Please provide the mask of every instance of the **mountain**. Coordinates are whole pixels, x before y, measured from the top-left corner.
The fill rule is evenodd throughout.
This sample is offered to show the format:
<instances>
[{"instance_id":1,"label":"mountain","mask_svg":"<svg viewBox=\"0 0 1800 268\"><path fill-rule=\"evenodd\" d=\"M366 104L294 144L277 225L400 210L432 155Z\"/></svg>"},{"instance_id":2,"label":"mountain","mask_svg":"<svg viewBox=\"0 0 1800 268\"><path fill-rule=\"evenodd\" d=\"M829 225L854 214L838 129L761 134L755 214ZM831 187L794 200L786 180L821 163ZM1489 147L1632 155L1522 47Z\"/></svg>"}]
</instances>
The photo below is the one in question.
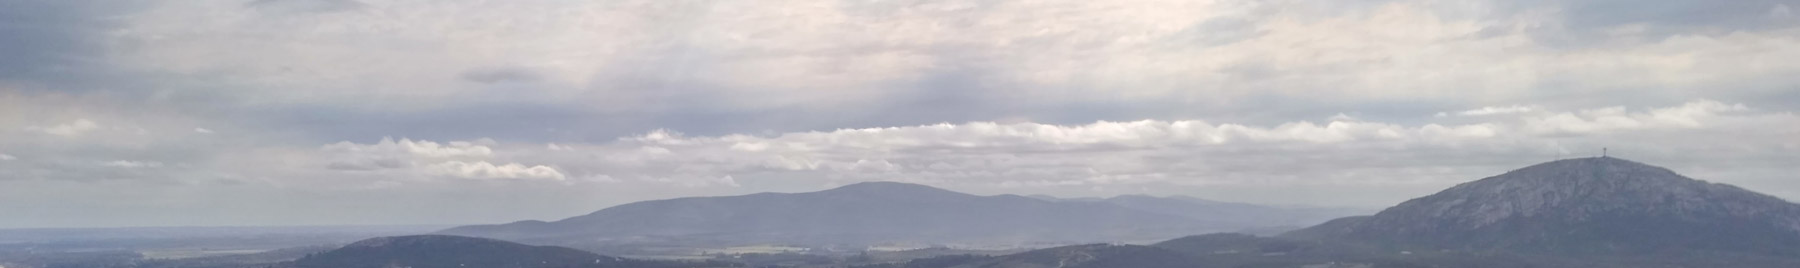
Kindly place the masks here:
<instances>
[{"instance_id":1,"label":"mountain","mask_svg":"<svg viewBox=\"0 0 1800 268\"><path fill-rule=\"evenodd\" d=\"M1763 255L1789 257L1800 256L1800 205L1733 186L1690 179L1667 169L1612 157L1600 157L1557 161L1535 165L1456 186L1431 195L1407 201L1371 216L1344 218L1284 235L1290 237L1360 242L1412 250L1486 250L1574 256L1663 254L1671 252Z\"/></svg>"},{"instance_id":2,"label":"mountain","mask_svg":"<svg viewBox=\"0 0 1800 268\"><path fill-rule=\"evenodd\" d=\"M404 236L372 238L353 243L337 249L308 256L280 266L294 268L367 268L412 267L422 268L439 267L544 268L562 267L717 267L715 263L692 263L657 261L643 261L604 256L569 248L549 246L533 246L491 239L441 235Z\"/></svg>"},{"instance_id":3,"label":"mountain","mask_svg":"<svg viewBox=\"0 0 1800 268\"><path fill-rule=\"evenodd\" d=\"M853 244L891 242L933 243L1060 242L1092 242L1137 239L1159 239L1184 234L1223 230L1188 218L1136 210L1105 203L1071 202L1052 202L1015 195L977 196L920 185L889 182L867 182L817 192L797 193L763 193L739 196L682 198L631 203L603 209L589 214L552 222L526 221L505 224L456 227L438 233L498 238L537 243L564 244L574 241L633 242L704 241L719 243Z\"/></svg>"},{"instance_id":4,"label":"mountain","mask_svg":"<svg viewBox=\"0 0 1800 268\"><path fill-rule=\"evenodd\" d=\"M1800 205L1732 186L1690 179L1667 169L1611 157L1553 161L1454 186L1435 194L1413 199L1372 215L1342 218L1273 238L1238 234L1211 234L1184 237L1153 244L1156 260L1189 260L1182 267L1345 267L1578 268L1679 267L1800 267ZM895 267L920 268L967 267L1056 267L1055 256L1096 256L1079 263L1125 263L1120 254L1101 254L1110 247L1069 247L990 257L972 256L923 259Z\"/></svg>"}]
</instances>

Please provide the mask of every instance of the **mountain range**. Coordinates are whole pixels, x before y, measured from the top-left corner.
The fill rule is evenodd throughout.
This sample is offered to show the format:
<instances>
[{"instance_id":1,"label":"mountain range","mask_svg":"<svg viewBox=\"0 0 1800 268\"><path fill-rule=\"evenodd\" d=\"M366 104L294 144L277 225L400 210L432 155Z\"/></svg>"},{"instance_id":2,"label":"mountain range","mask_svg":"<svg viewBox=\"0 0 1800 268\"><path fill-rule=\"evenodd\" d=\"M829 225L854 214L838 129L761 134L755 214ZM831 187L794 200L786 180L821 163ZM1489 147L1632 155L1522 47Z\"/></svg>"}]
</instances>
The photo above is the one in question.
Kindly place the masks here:
<instances>
[{"instance_id":1,"label":"mountain range","mask_svg":"<svg viewBox=\"0 0 1800 268\"><path fill-rule=\"evenodd\" d=\"M1435 194L1410 200L1370 216L1347 217L1270 238L1238 234L1213 234L1184 237L1146 246L1120 245L1092 245L1056 248L992 257L926 259L878 267L1271 267L1620 267L1800 267L1800 205L1729 185L1691 179L1667 169L1607 156L1557 161L1535 165L1451 187ZM1167 264L1184 258L1185 264Z\"/></svg>"},{"instance_id":2,"label":"mountain range","mask_svg":"<svg viewBox=\"0 0 1800 268\"><path fill-rule=\"evenodd\" d=\"M868 244L887 243L979 243L994 244L1048 242L1066 243L1153 240L1189 234L1280 226L1303 226L1305 220L1324 221L1326 217L1352 215L1345 211L1278 208L1177 197L1123 196L1095 201L1035 198L1013 195L979 196L914 184L890 182L866 182L816 192L796 193L762 193L738 196L682 198L639 202L610 207L585 215L554 221L523 221L506 224L465 226L437 232L441 234L477 236L547 244L591 243L665 243L675 241L706 241L710 243Z\"/></svg>"},{"instance_id":3,"label":"mountain range","mask_svg":"<svg viewBox=\"0 0 1800 268\"><path fill-rule=\"evenodd\" d=\"M1218 233L1186 236L1151 244L1087 244L1049 248L1002 255L942 255L901 262L862 262L861 268L1090 267L1235 267L1372 268L1383 267L1538 268L1735 267L1800 267L1800 205L1737 187L1692 179L1667 169L1617 158L1599 157L1548 162L1453 186L1440 192L1409 200L1369 216L1346 217L1276 236ZM977 196L903 183L862 183L819 192L671 199L627 204L559 221L457 227L440 233L468 233L552 242L562 235L579 239L615 239L653 236L769 239L783 241L825 241L840 236L867 241L985 239L1043 236L1070 240L1185 232L1210 223L1195 217L1155 212L1172 204L1207 203L1170 198L1129 196L1099 199L1068 199L1006 195ZM374 238L274 266L288 268L323 267L716 267L742 265L725 256L710 262L646 261L605 256L564 247L532 246L493 239L442 235ZM847 261L801 267L845 267Z\"/></svg>"}]
</instances>

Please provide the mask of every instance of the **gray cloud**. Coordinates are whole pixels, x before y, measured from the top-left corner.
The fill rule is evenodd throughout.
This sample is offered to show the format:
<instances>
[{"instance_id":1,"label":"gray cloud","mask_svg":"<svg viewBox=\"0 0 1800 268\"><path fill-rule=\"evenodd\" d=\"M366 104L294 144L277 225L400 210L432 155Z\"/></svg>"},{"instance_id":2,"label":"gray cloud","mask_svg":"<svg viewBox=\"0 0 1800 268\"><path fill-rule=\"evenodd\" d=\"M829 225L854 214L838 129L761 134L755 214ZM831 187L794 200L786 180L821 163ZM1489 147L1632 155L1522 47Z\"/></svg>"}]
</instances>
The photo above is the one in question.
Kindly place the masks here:
<instances>
[{"instance_id":1,"label":"gray cloud","mask_svg":"<svg viewBox=\"0 0 1800 268\"><path fill-rule=\"evenodd\" d=\"M60 1L0 0L0 6L8 7L0 11L0 38L0 47L7 48L0 51L0 80L11 82L57 83L77 83L108 67L101 63L109 49L105 34L119 26L118 16L135 10L144 4L139 1L94 1L82 0Z\"/></svg>"},{"instance_id":2,"label":"gray cloud","mask_svg":"<svg viewBox=\"0 0 1800 268\"><path fill-rule=\"evenodd\" d=\"M1553 12L1558 20L1548 28L1532 29L1532 34L1544 43L1562 46L1585 46L1624 42L1655 42L1671 36L1695 34L1717 36L1743 31L1757 31L1793 28L1800 25L1800 21L1787 10L1800 5L1800 1L1778 0L1732 1L1727 2L1692 0L1636 1L1622 0L1584 0L1580 1L1497 1L1498 6L1512 15Z\"/></svg>"},{"instance_id":3,"label":"gray cloud","mask_svg":"<svg viewBox=\"0 0 1800 268\"><path fill-rule=\"evenodd\" d=\"M1721 33L1739 30L1762 30L1795 26L1799 23L1780 10L1800 5L1800 1L1786 0L1761 0L1724 2L1691 0L1644 1L1606 0L1585 0L1581 1L1554 1L1562 4L1563 14L1569 27L1586 31L1643 23L1661 29L1651 30L1660 34L1674 34L1697 31L1708 33ZM1506 1L1516 8L1533 4L1529 1Z\"/></svg>"}]
</instances>

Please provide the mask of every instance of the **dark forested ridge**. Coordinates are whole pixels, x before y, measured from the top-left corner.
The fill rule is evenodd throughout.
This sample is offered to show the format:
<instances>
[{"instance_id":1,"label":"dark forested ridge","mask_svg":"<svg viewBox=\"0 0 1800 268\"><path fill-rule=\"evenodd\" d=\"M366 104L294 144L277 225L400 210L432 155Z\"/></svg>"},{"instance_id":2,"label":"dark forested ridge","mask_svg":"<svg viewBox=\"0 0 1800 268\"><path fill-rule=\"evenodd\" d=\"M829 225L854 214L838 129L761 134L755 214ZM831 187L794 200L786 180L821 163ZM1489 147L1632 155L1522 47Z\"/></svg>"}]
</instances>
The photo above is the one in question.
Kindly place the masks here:
<instances>
[{"instance_id":1,"label":"dark forested ridge","mask_svg":"<svg viewBox=\"0 0 1800 268\"><path fill-rule=\"evenodd\" d=\"M551 246L534 246L490 239L442 235L407 236L374 238L357 242L341 248L312 255L276 266L290 268L368 268L413 267L420 268L443 267L541 268L575 268L642 267L646 268L665 267L730 267L732 264L701 262L654 261L637 260L600 255L575 249Z\"/></svg>"}]
</instances>

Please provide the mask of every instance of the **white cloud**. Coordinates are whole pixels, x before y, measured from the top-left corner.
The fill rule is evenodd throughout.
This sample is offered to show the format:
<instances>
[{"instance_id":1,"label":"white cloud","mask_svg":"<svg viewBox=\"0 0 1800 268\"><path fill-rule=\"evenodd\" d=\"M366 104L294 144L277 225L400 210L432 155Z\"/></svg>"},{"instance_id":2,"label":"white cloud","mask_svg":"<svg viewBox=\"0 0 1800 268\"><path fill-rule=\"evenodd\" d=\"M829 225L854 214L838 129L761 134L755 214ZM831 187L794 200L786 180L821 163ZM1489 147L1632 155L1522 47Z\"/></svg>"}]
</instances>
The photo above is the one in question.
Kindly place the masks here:
<instances>
[{"instance_id":1,"label":"white cloud","mask_svg":"<svg viewBox=\"0 0 1800 268\"><path fill-rule=\"evenodd\" d=\"M74 136L101 128L98 124L87 119L79 119L70 122L48 127L33 126L27 127L27 130L36 131L48 134L60 136Z\"/></svg>"},{"instance_id":2,"label":"white cloud","mask_svg":"<svg viewBox=\"0 0 1800 268\"><path fill-rule=\"evenodd\" d=\"M484 143L480 141L453 141L442 144L436 142L421 140L415 141L406 137L396 141L388 137L384 137L375 144L359 144L346 141L325 145L321 149L325 151L332 152L373 155L392 156L401 155L438 158L457 157L485 157L492 154L492 148L476 143Z\"/></svg>"},{"instance_id":3,"label":"white cloud","mask_svg":"<svg viewBox=\"0 0 1800 268\"><path fill-rule=\"evenodd\" d=\"M548 143L546 144L546 148L547 150L556 151L566 151L575 150L572 147L559 145L555 143Z\"/></svg>"},{"instance_id":4,"label":"white cloud","mask_svg":"<svg viewBox=\"0 0 1800 268\"><path fill-rule=\"evenodd\" d=\"M378 143L360 144L345 141L322 146L320 150L327 163L325 169L349 172L374 172L389 177L376 181L386 183L440 177L478 179L564 180L568 177L554 167L501 161L493 148L500 144L490 139L483 139L471 141L452 141L442 143L424 140L382 138ZM546 153L567 151L570 147L553 144L546 144L547 151L536 151Z\"/></svg>"},{"instance_id":5,"label":"white cloud","mask_svg":"<svg viewBox=\"0 0 1800 268\"><path fill-rule=\"evenodd\" d=\"M1457 115L1466 116L1476 116L1499 115L1525 113L1531 112L1536 110L1536 108L1529 106L1525 106L1513 105L1515 106L1495 107L1484 107L1476 109L1461 111L1456 113ZM1438 116L1441 117L1447 113L1439 113Z\"/></svg>"},{"instance_id":6,"label":"white cloud","mask_svg":"<svg viewBox=\"0 0 1800 268\"><path fill-rule=\"evenodd\" d=\"M198 127L193 129L194 132L202 134L213 134L216 133L212 130L205 128L198 128Z\"/></svg>"},{"instance_id":7,"label":"white cloud","mask_svg":"<svg viewBox=\"0 0 1800 268\"><path fill-rule=\"evenodd\" d=\"M101 163L104 166L122 168L158 168L163 166L163 163L154 161L140 161L118 160Z\"/></svg>"},{"instance_id":8,"label":"white cloud","mask_svg":"<svg viewBox=\"0 0 1800 268\"><path fill-rule=\"evenodd\" d=\"M419 166L421 162L430 162L442 159L481 159L491 156L492 148L466 141L454 141L442 144L436 142L403 138L398 141L385 137L373 144L361 144L345 141L321 146L319 150L328 154L331 159L325 167L342 170L366 170L399 169Z\"/></svg>"},{"instance_id":9,"label":"white cloud","mask_svg":"<svg viewBox=\"0 0 1800 268\"><path fill-rule=\"evenodd\" d=\"M742 187L732 176L727 175L718 179L715 183L726 186L733 187Z\"/></svg>"},{"instance_id":10,"label":"white cloud","mask_svg":"<svg viewBox=\"0 0 1800 268\"><path fill-rule=\"evenodd\" d=\"M7 154L0 153L0 161L8 161L15 160L18 158L17 157Z\"/></svg>"},{"instance_id":11,"label":"white cloud","mask_svg":"<svg viewBox=\"0 0 1800 268\"><path fill-rule=\"evenodd\" d=\"M1629 112L1625 107L1612 107L1582 110L1572 113L1568 112L1526 117L1524 127L1534 133L1550 134L1587 133L1652 128L1696 128L1704 126L1709 121L1719 119L1724 113L1742 111L1749 109L1742 104L1727 104L1711 100L1695 100L1679 106L1653 109L1646 112Z\"/></svg>"},{"instance_id":12,"label":"white cloud","mask_svg":"<svg viewBox=\"0 0 1800 268\"><path fill-rule=\"evenodd\" d=\"M1420 170L1432 166L1457 166L1451 162L1475 161L1501 155L1551 158L1584 151L1598 142L1620 146L1636 143L1637 136L1723 131L1753 124L1783 125L1798 121L1790 115L1763 113L1729 113L1750 111L1747 106L1698 99L1684 104L1633 112L1624 108L1603 108L1564 112L1537 109L1513 117L1499 116L1479 117L1480 121L1457 124L1406 124L1342 119L1326 122L1300 121L1263 126L1188 120L1102 121L1078 125L978 122L749 135L691 136L668 130L658 130L605 143L582 144L583 154L552 152L523 155L515 160L552 164L575 178L604 178L627 183L654 183L688 187L729 186L717 178L758 178L757 182L895 180L924 181L975 187L1071 187L1175 184L1180 185L1415 184L1467 178L1445 174L1462 169ZM1758 134L1789 130L1749 129ZM1730 141L1755 142L1769 137Z\"/></svg>"},{"instance_id":13,"label":"white cloud","mask_svg":"<svg viewBox=\"0 0 1800 268\"><path fill-rule=\"evenodd\" d=\"M510 163L498 165L483 161L470 162L454 161L448 161L424 167L429 173L446 176L471 179L530 179L565 180L565 175L553 168L541 165L528 166L516 163Z\"/></svg>"},{"instance_id":14,"label":"white cloud","mask_svg":"<svg viewBox=\"0 0 1800 268\"><path fill-rule=\"evenodd\" d=\"M604 174L590 174L590 175L579 177L579 180L593 182L614 183L618 183L623 181Z\"/></svg>"}]
</instances>

